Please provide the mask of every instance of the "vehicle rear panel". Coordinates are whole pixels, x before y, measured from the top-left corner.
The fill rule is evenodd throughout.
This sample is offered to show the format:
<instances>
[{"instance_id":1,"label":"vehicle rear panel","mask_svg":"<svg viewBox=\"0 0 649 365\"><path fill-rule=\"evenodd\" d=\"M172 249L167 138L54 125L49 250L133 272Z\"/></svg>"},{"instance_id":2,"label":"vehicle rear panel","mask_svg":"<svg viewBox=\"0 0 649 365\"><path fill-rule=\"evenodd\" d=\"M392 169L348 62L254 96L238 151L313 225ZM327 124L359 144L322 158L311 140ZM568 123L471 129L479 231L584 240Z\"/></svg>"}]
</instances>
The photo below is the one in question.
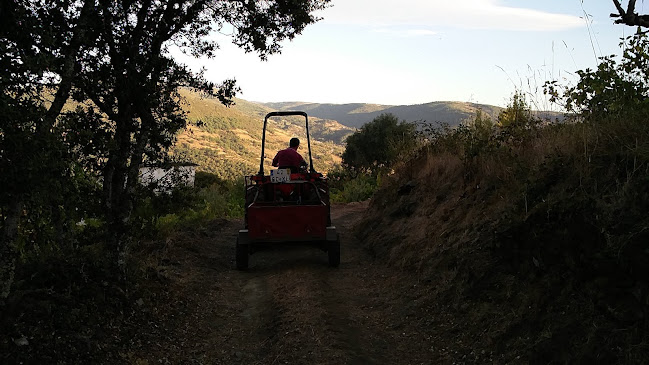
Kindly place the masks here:
<instances>
[{"instance_id":1,"label":"vehicle rear panel","mask_svg":"<svg viewBox=\"0 0 649 365\"><path fill-rule=\"evenodd\" d=\"M328 207L324 205L275 206L253 205L248 208L248 228L251 241L264 242L305 241L312 241L325 240L328 214Z\"/></svg>"}]
</instances>

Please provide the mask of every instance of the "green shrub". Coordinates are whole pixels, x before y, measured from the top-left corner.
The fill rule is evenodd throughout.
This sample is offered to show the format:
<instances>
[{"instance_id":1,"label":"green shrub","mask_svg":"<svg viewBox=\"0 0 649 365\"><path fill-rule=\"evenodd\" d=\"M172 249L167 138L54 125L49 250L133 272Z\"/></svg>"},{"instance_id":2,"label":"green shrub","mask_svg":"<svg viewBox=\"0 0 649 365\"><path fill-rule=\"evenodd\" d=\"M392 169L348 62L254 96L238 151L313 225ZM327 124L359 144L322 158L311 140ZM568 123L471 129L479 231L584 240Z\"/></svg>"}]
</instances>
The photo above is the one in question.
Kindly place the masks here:
<instances>
[{"instance_id":1,"label":"green shrub","mask_svg":"<svg viewBox=\"0 0 649 365\"><path fill-rule=\"evenodd\" d=\"M334 187L331 190L331 194L330 198L332 202L336 202L345 203L363 201L369 199L377 189L380 183L380 178L369 175L360 174L354 178L349 177L343 180L340 180L334 183Z\"/></svg>"},{"instance_id":2,"label":"green shrub","mask_svg":"<svg viewBox=\"0 0 649 365\"><path fill-rule=\"evenodd\" d=\"M389 169L399 160L399 156L415 147L417 134L415 125L404 121L400 122L397 117L389 113L380 115L370 122L366 123L362 128L347 138L346 143L346 148L342 156L343 162L346 167L362 173L370 173L376 176L384 169Z\"/></svg>"},{"instance_id":3,"label":"green shrub","mask_svg":"<svg viewBox=\"0 0 649 365\"><path fill-rule=\"evenodd\" d=\"M217 218L235 218L243 216L243 209L244 191L242 181L223 180L215 175L207 173L197 173L196 187L180 187L175 189L169 194L155 194L151 192L141 192L142 196L134 212L133 224L141 236L167 235L179 229L191 226L199 226Z\"/></svg>"}]
</instances>

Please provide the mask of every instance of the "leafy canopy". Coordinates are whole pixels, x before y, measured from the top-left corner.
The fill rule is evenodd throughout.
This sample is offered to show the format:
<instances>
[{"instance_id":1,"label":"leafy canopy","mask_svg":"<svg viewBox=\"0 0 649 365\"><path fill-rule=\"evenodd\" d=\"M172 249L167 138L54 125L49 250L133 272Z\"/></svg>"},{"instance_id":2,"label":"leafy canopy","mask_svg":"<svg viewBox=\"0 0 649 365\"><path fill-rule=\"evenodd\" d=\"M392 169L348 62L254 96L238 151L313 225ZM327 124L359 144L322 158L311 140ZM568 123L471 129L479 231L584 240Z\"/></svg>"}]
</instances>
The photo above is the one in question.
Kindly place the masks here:
<instances>
[{"instance_id":1,"label":"leafy canopy","mask_svg":"<svg viewBox=\"0 0 649 365\"><path fill-rule=\"evenodd\" d=\"M580 78L576 86L561 88L557 81L547 82L545 86L545 92L551 96L551 101L563 104L567 111L581 115L590 120L597 120L603 117L613 117L630 118L637 117L644 118L649 116L649 40L646 33L639 32L631 36L627 37L620 43L623 53L619 62L614 55L602 57L597 69L589 69L576 71Z\"/></svg>"},{"instance_id":2,"label":"leafy canopy","mask_svg":"<svg viewBox=\"0 0 649 365\"><path fill-rule=\"evenodd\" d=\"M389 113L385 113L380 115L370 122L365 124L356 132L347 138L346 143L346 148L342 156L343 164L349 168L359 172L376 174L381 169L391 167L398 159L401 153L408 150L414 146L416 142L415 134L416 128L414 124L405 122L399 122L398 118L394 115Z\"/></svg>"},{"instance_id":3,"label":"leafy canopy","mask_svg":"<svg viewBox=\"0 0 649 365\"><path fill-rule=\"evenodd\" d=\"M281 50L280 43L295 37L308 25L318 20L312 13L326 6L329 0L218 1L214 0L138 0L110 1L88 0L7 0L0 4L0 65L4 71L0 75L0 192L0 278L0 298L11 284L15 255L13 243L22 239L35 245L43 242L44 235L38 232L53 231L47 241L66 241L79 217L99 217L112 225L107 238L114 253L127 253L127 236L133 206L137 203L136 188L140 164L165 159L179 131L186 127L186 117L179 105L183 99L177 90L181 87L191 87L202 91L229 106L238 89L234 80L226 80L219 85L206 81L201 73L194 73L171 57L170 48L177 46L192 56L216 57L218 46L209 35L227 26L232 28L231 41L248 52L255 52L263 59ZM64 108L65 104L75 106L74 110Z\"/></svg>"}]
</instances>

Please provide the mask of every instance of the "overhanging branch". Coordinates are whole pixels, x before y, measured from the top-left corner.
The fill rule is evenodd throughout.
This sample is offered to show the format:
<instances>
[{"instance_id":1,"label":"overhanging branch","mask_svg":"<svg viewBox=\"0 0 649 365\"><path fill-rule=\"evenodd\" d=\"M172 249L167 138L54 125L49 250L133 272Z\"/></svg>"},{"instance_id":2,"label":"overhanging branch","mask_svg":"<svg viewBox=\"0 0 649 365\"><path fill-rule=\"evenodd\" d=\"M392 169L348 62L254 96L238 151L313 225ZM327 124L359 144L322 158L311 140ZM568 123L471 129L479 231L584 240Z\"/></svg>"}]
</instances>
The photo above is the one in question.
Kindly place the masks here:
<instances>
[{"instance_id":1,"label":"overhanging branch","mask_svg":"<svg viewBox=\"0 0 649 365\"><path fill-rule=\"evenodd\" d=\"M636 0L629 0L627 10L624 10L619 0L612 0L617 9L619 13L611 13L610 16L614 18L619 18L615 20L615 24L623 24L631 26L649 27L649 15L638 15L635 11Z\"/></svg>"}]
</instances>

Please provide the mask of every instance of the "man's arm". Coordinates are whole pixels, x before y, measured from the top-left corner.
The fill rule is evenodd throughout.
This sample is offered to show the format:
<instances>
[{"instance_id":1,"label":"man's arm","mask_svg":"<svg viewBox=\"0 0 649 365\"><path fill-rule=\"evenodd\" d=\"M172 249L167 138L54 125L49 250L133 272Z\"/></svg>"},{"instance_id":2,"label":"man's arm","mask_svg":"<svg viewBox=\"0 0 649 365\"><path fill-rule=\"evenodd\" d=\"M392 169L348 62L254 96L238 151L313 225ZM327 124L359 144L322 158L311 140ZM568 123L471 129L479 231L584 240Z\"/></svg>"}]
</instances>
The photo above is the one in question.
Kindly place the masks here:
<instances>
[{"instance_id":1,"label":"man's arm","mask_svg":"<svg viewBox=\"0 0 649 365\"><path fill-rule=\"evenodd\" d=\"M274 158L272 162L272 166L274 167L278 167L278 163L279 151Z\"/></svg>"},{"instance_id":2,"label":"man's arm","mask_svg":"<svg viewBox=\"0 0 649 365\"><path fill-rule=\"evenodd\" d=\"M305 168L309 165L308 164L305 160L301 155L302 154L297 153L297 156L298 154L300 160L299 165L300 168L307 169Z\"/></svg>"}]
</instances>

